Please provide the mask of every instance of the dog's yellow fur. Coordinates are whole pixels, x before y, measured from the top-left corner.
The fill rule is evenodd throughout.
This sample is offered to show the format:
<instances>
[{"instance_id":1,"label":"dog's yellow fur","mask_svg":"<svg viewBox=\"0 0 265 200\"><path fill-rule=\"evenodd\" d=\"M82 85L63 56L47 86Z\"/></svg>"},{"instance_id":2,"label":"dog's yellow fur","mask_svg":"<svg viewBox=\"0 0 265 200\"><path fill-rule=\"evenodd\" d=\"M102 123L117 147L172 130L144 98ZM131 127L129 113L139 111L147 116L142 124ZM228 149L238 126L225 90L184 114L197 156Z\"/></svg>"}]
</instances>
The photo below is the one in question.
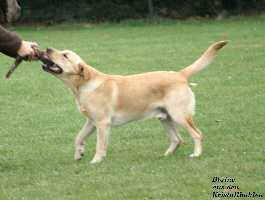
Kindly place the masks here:
<instances>
[{"instance_id":1,"label":"dog's yellow fur","mask_svg":"<svg viewBox=\"0 0 265 200\"><path fill-rule=\"evenodd\" d=\"M131 122L156 117L170 136L171 143L165 155L171 154L178 148L181 143L182 139L175 126L178 125L190 134L194 141L195 145L194 153L190 156L199 156L202 151L202 133L194 126L192 118L194 114L195 104L195 100L194 95L188 85L188 81L194 74L210 64L218 50L228 43L228 41L223 41L214 44L192 65L178 72L164 71L159 71L127 76L113 75L104 74L86 64L78 55L73 52L68 50L60 51L50 48L47 51L50 59L62 69L62 73L57 74L47 70L66 84L75 96L80 110L88 120L84 127L78 135L75 142L76 150L74 158L79 161L82 158L84 150L84 141L93 131L97 129L97 138L96 153L91 163L100 162L106 155L106 151L111 127L116 127Z\"/></svg>"}]
</instances>

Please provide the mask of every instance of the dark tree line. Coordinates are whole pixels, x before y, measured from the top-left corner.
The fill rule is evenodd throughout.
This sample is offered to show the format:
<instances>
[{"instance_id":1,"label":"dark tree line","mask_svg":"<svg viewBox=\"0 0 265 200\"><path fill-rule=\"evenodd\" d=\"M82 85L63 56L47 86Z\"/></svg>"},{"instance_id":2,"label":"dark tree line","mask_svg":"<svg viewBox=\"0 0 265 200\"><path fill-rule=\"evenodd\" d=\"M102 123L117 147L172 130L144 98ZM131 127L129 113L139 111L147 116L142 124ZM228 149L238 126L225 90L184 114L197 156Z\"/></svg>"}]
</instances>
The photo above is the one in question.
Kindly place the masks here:
<instances>
[{"instance_id":1,"label":"dark tree line","mask_svg":"<svg viewBox=\"0 0 265 200\"><path fill-rule=\"evenodd\" d=\"M74 20L98 22L111 21L117 22L126 19L147 18L149 13L148 0L40 0L36 1L28 0L17 0L22 9L22 14L18 21L27 23L34 22L43 22L60 23L61 21ZM154 13L157 16L176 19L185 19L191 16L206 16L215 17L222 13L230 15L246 14L250 15L259 14L263 12L265 8L265 0L186 0L152 0Z\"/></svg>"}]
</instances>

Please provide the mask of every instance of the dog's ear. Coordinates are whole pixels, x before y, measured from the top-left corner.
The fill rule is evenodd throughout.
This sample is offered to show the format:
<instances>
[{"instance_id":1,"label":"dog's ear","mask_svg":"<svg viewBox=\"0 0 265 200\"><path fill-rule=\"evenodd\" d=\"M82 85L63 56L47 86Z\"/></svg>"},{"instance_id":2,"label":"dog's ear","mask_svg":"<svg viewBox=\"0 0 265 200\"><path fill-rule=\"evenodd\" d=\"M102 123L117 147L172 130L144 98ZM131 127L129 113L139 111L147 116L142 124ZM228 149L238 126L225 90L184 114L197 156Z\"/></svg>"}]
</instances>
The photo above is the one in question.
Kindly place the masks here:
<instances>
[{"instance_id":1,"label":"dog's ear","mask_svg":"<svg viewBox=\"0 0 265 200\"><path fill-rule=\"evenodd\" d=\"M89 66L84 63L80 63L78 64L79 70L79 74L84 77L84 80L87 81L89 80L92 75L92 73L89 69Z\"/></svg>"}]
</instances>

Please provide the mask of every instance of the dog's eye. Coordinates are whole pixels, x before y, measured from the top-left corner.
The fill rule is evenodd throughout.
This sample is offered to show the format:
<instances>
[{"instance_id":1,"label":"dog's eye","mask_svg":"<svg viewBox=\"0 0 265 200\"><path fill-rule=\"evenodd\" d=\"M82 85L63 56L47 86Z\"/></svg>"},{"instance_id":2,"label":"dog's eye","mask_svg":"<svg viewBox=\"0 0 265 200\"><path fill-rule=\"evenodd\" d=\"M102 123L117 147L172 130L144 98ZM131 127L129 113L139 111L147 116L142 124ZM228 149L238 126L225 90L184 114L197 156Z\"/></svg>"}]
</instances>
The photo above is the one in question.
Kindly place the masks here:
<instances>
[{"instance_id":1,"label":"dog's eye","mask_svg":"<svg viewBox=\"0 0 265 200\"><path fill-rule=\"evenodd\" d=\"M67 54L64 54L63 55L66 59L67 57L68 59Z\"/></svg>"}]
</instances>

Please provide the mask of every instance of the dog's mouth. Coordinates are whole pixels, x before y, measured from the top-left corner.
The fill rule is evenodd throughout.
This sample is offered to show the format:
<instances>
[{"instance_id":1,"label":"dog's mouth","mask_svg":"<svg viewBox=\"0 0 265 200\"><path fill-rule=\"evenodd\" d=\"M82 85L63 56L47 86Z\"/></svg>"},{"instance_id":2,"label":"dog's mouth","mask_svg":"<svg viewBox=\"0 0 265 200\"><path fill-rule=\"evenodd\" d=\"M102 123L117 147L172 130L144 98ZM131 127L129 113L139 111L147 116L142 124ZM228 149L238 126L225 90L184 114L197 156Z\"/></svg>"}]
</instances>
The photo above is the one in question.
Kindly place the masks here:
<instances>
[{"instance_id":1,"label":"dog's mouth","mask_svg":"<svg viewBox=\"0 0 265 200\"><path fill-rule=\"evenodd\" d=\"M47 72L58 74L61 74L63 72L62 68L57 65L58 64L53 63L46 52L41 56L41 59L39 58L44 64L43 66L42 64L42 69Z\"/></svg>"},{"instance_id":2,"label":"dog's mouth","mask_svg":"<svg viewBox=\"0 0 265 200\"><path fill-rule=\"evenodd\" d=\"M51 61L48 63L44 63L46 64L42 65L42 69L47 72L51 72L57 74L61 74L63 71L59 66Z\"/></svg>"}]
</instances>

